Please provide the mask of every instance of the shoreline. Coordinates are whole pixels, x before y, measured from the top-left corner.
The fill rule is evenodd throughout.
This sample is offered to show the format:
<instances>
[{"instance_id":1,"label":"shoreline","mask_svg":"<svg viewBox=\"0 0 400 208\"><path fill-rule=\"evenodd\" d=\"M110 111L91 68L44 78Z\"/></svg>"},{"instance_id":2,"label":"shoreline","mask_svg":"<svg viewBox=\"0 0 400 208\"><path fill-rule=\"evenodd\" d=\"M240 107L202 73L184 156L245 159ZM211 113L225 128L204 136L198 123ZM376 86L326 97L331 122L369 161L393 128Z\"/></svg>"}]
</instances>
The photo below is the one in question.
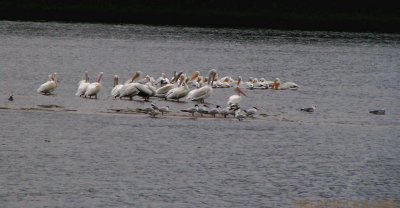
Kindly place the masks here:
<instances>
[{"instance_id":1,"label":"shoreline","mask_svg":"<svg viewBox=\"0 0 400 208\"><path fill-rule=\"evenodd\" d=\"M103 0L91 1L92 0L66 2L54 0L50 3L43 0L32 2L25 0L18 2L0 0L0 20L17 21L44 21L90 23L129 24L172 25L203 27L254 28L288 30L328 31L345 32L359 32L400 33L400 16L397 12L397 7L389 4L372 5L338 3L331 7L307 0L300 6L284 1L271 1L277 5L273 6L261 1L255 1L255 3L238 3L234 7L231 3L222 1L206 2L203 6L196 2L186 1L184 5L179 1L164 2L160 1L151 2L139 1L128 2L120 1L111 2Z\"/></svg>"}]
</instances>

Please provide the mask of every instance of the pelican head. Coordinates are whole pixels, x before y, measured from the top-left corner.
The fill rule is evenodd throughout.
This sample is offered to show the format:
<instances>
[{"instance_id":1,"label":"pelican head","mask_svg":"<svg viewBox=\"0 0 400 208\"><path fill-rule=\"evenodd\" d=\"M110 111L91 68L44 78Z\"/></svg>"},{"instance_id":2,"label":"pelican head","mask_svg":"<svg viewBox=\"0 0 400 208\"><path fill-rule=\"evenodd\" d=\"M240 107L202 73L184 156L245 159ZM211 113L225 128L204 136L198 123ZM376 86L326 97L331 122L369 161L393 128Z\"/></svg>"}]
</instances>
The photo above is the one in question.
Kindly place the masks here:
<instances>
[{"instance_id":1,"label":"pelican head","mask_svg":"<svg viewBox=\"0 0 400 208\"><path fill-rule=\"evenodd\" d=\"M88 82L89 82L89 80L88 71L85 71L85 81Z\"/></svg>"},{"instance_id":2,"label":"pelican head","mask_svg":"<svg viewBox=\"0 0 400 208\"><path fill-rule=\"evenodd\" d=\"M200 74L200 72L199 71L195 71L192 75L190 81L192 81L198 78Z\"/></svg>"},{"instance_id":3,"label":"pelican head","mask_svg":"<svg viewBox=\"0 0 400 208\"><path fill-rule=\"evenodd\" d=\"M136 81L140 76L141 75L141 71L137 71L137 73L136 71L131 80L131 82L132 82Z\"/></svg>"},{"instance_id":4,"label":"pelican head","mask_svg":"<svg viewBox=\"0 0 400 208\"><path fill-rule=\"evenodd\" d=\"M100 72L99 76L98 77L97 82L100 83L100 81L101 81L103 76L103 72Z\"/></svg>"},{"instance_id":5,"label":"pelican head","mask_svg":"<svg viewBox=\"0 0 400 208\"><path fill-rule=\"evenodd\" d=\"M118 75L114 75L113 77L114 81L114 88L117 84L118 86L118 79L119 79Z\"/></svg>"},{"instance_id":6,"label":"pelican head","mask_svg":"<svg viewBox=\"0 0 400 208\"><path fill-rule=\"evenodd\" d=\"M174 83L179 80L180 77L183 73L181 70L177 75L175 71L174 74L174 76L172 80L171 79L171 83Z\"/></svg>"}]
</instances>

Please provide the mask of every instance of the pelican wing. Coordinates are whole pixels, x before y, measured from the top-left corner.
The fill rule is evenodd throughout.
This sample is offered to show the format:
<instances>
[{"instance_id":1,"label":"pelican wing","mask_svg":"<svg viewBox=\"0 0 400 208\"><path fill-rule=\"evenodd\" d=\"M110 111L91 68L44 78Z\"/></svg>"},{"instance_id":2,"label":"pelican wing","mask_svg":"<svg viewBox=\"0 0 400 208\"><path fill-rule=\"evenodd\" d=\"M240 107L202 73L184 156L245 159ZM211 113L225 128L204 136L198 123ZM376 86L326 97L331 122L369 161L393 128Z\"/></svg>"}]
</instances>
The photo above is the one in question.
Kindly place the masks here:
<instances>
[{"instance_id":1,"label":"pelican wing","mask_svg":"<svg viewBox=\"0 0 400 208\"><path fill-rule=\"evenodd\" d=\"M124 85L120 84L117 85L112 89L111 94L113 97L117 97L120 96L121 90L122 89Z\"/></svg>"},{"instance_id":2,"label":"pelican wing","mask_svg":"<svg viewBox=\"0 0 400 208\"><path fill-rule=\"evenodd\" d=\"M85 81L86 80L81 80L80 85L79 83L78 89L75 95L77 96L81 96L84 95L90 83Z\"/></svg>"},{"instance_id":3,"label":"pelican wing","mask_svg":"<svg viewBox=\"0 0 400 208\"><path fill-rule=\"evenodd\" d=\"M211 87L208 85L202 87L201 88L195 89L189 92L187 99L194 101L201 99L205 99L209 97L211 95L212 91L212 87Z\"/></svg>"},{"instance_id":4,"label":"pelican wing","mask_svg":"<svg viewBox=\"0 0 400 208\"><path fill-rule=\"evenodd\" d=\"M85 94L85 96L93 96L98 95L96 94L100 91L101 87L101 84L97 82L96 82L89 84L87 87Z\"/></svg>"},{"instance_id":5,"label":"pelican wing","mask_svg":"<svg viewBox=\"0 0 400 208\"><path fill-rule=\"evenodd\" d=\"M48 81L44 83L37 89L37 92L45 93L49 93L53 91L54 91L57 86L55 82L56 81Z\"/></svg>"}]
</instances>

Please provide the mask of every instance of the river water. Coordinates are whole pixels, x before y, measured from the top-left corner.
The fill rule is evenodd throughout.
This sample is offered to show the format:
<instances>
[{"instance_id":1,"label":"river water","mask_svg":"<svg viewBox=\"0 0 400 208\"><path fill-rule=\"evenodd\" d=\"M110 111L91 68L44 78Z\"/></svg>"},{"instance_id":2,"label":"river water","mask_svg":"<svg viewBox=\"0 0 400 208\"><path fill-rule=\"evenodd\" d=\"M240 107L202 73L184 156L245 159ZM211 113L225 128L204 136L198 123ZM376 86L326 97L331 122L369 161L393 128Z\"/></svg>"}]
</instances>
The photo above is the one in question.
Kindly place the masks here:
<instances>
[{"instance_id":1,"label":"river water","mask_svg":"<svg viewBox=\"0 0 400 208\"><path fill-rule=\"evenodd\" d=\"M384 34L263 30L257 29L225 29L167 26L16 22L0 21L0 116L0 207L300 207L300 203L341 203L347 206L352 203L390 203L396 207L400 198L400 57L400 35ZM170 75L176 70L190 74L197 69L204 75L211 68L216 68L221 76L263 77L270 81L278 77L283 81L293 81L301 87L295 91L245 90L248 96L242 99L243 108L257 106L260 110L256 118L240 122L233 118L190 117L179 111L194 105L192 101L177 103L150 98L159 105L169 105L172 112L163 117L151 118L147 115L118 113L109 109L131 109L147 107L149 103L140 101L114 100L110 94L114 73L126 81L137 69L156 78L165 72ZM86 69L93 80L100 71L104 72L103 88L97 101L73 96ZM36 90L53 71L58 73L60 81L54 96L37 95ZM214 93L207 101L212 105L225 105L229 96L235 92L231 89L214 89ZM311 105L317 105L315 113L306 113L298 110ZM368 111L386 108L386 115L373 115ZM15 101L6 100L12 91ZM44 108L51 104L58 108Z\"/></svg>"}]
</instances>

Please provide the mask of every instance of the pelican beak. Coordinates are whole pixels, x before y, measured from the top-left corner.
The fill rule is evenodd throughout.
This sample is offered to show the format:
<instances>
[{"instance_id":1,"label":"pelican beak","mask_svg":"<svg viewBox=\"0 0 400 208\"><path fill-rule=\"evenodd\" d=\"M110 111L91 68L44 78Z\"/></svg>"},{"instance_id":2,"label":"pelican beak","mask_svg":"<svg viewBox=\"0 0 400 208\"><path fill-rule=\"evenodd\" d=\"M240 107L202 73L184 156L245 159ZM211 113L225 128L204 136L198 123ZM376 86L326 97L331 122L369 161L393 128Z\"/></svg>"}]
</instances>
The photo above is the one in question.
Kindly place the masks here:
<instances>
[{"instance_id":1,"label":"pelican beak","mask_svg":"<svg viewBox=\"0 0 400 208\"><path fill-rule=\"evenodd\" d=\"M242 89L238 87L236 88L238 92L238 93L243 95L247 97L247 95L241 90Z\"/></svg>"},{"instance_id":2,"label":"pelican beak","mask_svg":"<svg viewBox=\"0 0 400 208\"><path fill-rule=\"evenodd\" d=\"M174 76L174 79L170 82L174 83L178 80L183 73L182 71L180 72Z\"/></svg>"}]
</instances>

